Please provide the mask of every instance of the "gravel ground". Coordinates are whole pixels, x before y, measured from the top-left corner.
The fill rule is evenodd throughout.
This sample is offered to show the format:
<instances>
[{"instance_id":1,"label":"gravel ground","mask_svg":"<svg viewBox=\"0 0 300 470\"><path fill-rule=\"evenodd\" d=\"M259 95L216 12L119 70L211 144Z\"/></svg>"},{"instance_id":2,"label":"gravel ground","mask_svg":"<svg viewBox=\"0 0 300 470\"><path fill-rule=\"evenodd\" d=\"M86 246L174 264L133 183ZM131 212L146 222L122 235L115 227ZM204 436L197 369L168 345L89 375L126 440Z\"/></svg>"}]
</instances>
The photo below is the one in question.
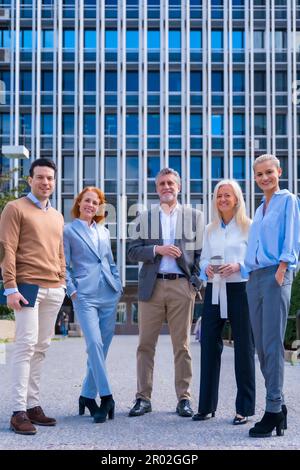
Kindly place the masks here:
<instances>
[{"instance_id":1,"label":"gravel ground","mask_svg":"<svg viewBox=\"0 0 300 470\"><path fill-rule=\"evenodd\" d=\"M283 437L275 437L260 439L248 438L248 430L263 413L265 392L261 373L257 361L257 401L256 416L251 418L246 425L234 426L230 423L234 415L235 385L233 366L233 348L225 347L223 352L219 404L215 418L202 422L194 422L188 418L182 418L175 414L176 398L173 385L174 381L172 349L169 335L162 335L159 339L156 355L154 385L152 400L153 412L141 417L131 418L127 416L134 399L136 385L135 364L135 356L138 336L115 336L109 353L108 366L116 403L115 419L101 424L94 424L88 412L85 416L78 416L78 400L85 368L85 346L83 338L54 338L46 358L42 380L41 395L42 406L49 416L57 417L58 424L55 428L39 427L36 436L23 436L14 434L9 428L9 422L11 411L10 384L10 371L9 367L13 344L6 345L7 364L0 364L0 449L41 449L48 450L79 449L83 450L104 449L109 450L124 449L155 450L241 449L255 450L264 449L300 449L300 409L299 402L300 380L300 363L294 366L286 362L285 379L285 392L288 409L288 429ZM198 398L199 376L199 343L192 339L192 350L194 369L193 392L193 406L196 412Z\"/></svg>"}]
</instances>

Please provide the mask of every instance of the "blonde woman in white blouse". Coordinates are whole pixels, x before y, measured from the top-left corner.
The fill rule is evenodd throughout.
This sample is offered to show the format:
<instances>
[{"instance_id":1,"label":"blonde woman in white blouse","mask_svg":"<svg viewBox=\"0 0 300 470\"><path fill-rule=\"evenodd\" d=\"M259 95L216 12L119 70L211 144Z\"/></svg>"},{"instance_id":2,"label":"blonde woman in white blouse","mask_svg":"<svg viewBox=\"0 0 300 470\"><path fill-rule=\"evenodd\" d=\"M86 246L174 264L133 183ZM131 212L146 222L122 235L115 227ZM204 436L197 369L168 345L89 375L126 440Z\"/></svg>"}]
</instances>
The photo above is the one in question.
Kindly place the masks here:
<instances>
[{"instance_id":1,"label":"blonde woman in white blouse","mask_svg":"<svg viewBox=\"0 0 300 470\"><path fill-rule=\"evenodd\" d=\"M237 388L237 394L235 404L236 411L232 424L243 424L247 422L247 417L254 415L255 403L255 382L254 345L249 316L246 288L247 275L244 265L244 260L247 247L248 234L251 221L246 215L245 205L241 188L235 180L222 180L215 187L213 198L213 221L205 227L203 248L200 262L201 272L200 277L207 282L201 328L201 371L198 413L193 416L193 420L200 421L214 417L217 407L221 357L223 348L222 331L227 318L230 322L233 334L234 343L235 373ZM221 263L220 267L212 266Z\"/></svg>"}]
</instances>

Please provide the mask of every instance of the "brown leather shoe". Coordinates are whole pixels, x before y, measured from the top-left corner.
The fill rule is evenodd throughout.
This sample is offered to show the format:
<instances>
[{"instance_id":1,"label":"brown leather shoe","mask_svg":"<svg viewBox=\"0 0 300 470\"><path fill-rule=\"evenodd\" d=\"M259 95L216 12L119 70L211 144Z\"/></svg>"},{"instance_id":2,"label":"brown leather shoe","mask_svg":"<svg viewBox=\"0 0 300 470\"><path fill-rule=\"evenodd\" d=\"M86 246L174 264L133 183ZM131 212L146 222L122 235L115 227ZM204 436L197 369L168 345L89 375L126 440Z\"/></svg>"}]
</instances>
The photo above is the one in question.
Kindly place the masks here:
<instances>
[{"instance_id":1,"label":"brown leather shoe","mask_svg":"<svg viewBox=\"0 0 300 470\"><path fill-rule=\"evenodd\" d=\"M48 417L44 414L43 410L39 405L35 407L27 410L27 414L31 422L31 423L43 426L55 426L57 421L53 418Z\"/></svg>"},{"instance_id":2,"label":"brown leather shoe","mask_svg":"<svg viewBox=\"0 0 300 470\"><path fill-rule=\"evenodd\" d=\"M28 417L27 413L23 411L20 411L15 415L11 417L10 425L10 429L17 433L17 434L30 435L36 434L37 431L35 427L31 422Z\"/></svg>"}]
</instances>

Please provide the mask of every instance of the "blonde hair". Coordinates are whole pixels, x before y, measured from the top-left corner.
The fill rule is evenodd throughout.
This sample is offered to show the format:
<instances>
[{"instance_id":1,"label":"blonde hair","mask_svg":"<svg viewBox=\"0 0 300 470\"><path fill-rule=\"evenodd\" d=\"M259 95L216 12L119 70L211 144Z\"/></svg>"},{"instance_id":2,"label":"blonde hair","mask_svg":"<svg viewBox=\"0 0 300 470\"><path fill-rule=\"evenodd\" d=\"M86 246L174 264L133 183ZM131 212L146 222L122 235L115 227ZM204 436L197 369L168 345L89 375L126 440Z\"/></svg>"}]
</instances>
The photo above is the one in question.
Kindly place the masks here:
<instances>
[{"instance_id":1,"label":"blonde hair","mask_svg":"<svg viewBox=\"0 0 300 470\"><path fill-rule=\"evenodd\" d=\"M71 210L71 214L73 218L79 218L80 214L79 205L83 197L86 192L93 192L98 196L100 204L101 213L94 216L93 219L96 223L98 223L105 218L104 212L103 210L105 202L105 197L103 191L102 191L98 188L92 186L88 186L83 189L76 197L73 205Z\"/></svg>"},{"instance_id":2,"label":"blonde hair","mask_svg":"<svg viewBox=\"0 0 300 470\"><path fill-rule=\"evenodd\" d=\"M251 219L246 215L246 209L244 199L241 188L237 181L233 179L224 179L219 181L215 187L213 195L213 212L212 221L209 226L209 230L216 228L219 226L222 220L222 217L217 207L217 197L218 191L222 186L226 185L230 185L237 200L237 203L235 207L235 219L238 225L243 232L247 232L251 223Z\"/></svg>"},{"instance_id":3,"label":"blonde hair","mask_svg":"<svg viewBox=\"0 0 300 470\"><path fill-rule=\"evenodd\" d=\"M257 164L260 164L266 161L270 161L278 168L280 168L280 163L279 159L275 156L271 154L263 154L255 159L253 163L253 170L255 171Z\"/></svg>"}]
</instances>

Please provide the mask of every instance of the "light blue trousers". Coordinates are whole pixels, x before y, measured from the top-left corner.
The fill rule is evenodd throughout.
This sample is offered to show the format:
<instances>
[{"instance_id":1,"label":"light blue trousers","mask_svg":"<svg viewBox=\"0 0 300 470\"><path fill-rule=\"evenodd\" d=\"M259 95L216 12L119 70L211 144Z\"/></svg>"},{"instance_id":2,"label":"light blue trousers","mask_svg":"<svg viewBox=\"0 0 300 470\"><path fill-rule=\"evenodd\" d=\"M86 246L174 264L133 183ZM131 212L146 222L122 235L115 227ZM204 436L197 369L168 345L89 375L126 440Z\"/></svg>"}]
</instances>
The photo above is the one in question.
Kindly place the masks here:
<instances>
[{"instance_id":1,"label":"light blue trousers","mask_svg":"<svg viewBox=\"0 0 300 470\"><path fill-rule=\"evenodd\" d=\"M86 376L83 383L81 395L87 398L94 399L97 395L104 396L112 394L108 378L105 359L114 334L116 315L116 309L120 295L120 293L115 291L103 280L101 284L101 291L98 290L93 297L78 293L76 298L73 302L74 308L86 341L87 351L88 356Z\"/></svg>"}]
</instances>

